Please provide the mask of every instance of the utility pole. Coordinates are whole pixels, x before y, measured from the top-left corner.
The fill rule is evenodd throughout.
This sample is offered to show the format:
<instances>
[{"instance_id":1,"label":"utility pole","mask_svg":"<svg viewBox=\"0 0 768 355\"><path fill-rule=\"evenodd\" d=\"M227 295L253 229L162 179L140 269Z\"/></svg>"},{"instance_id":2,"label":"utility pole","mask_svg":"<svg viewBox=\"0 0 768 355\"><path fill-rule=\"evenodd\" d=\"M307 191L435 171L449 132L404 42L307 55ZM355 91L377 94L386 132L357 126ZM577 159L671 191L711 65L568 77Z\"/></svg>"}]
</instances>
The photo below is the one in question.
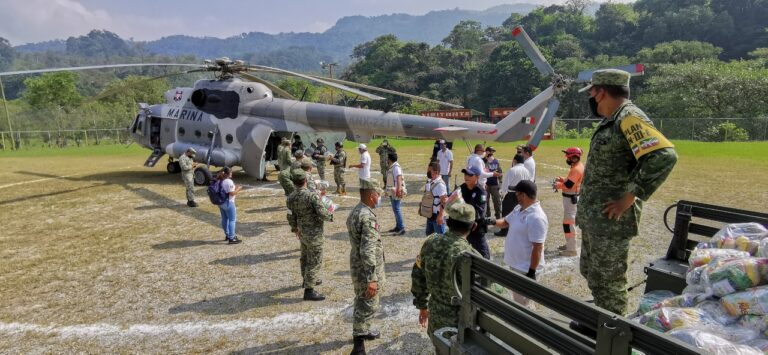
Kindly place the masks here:
<instances>
[{"instance_id":1,"label":"utility pole","mask_svg":"<svg viewBox=\"0 0 768 355\"><path fill-rule=\"evenodd\" d=\"M13 133L7 104L7 100L4 92L4 88L0 75L0 92L2 92L2 97L4 105L4 109L11 138L11 149L15 151L15 139Z\"/></svg>"},{"instance_id":2,"label":"utility pole","mask_svg":"<svg viewBox=\"0 0 768 355\"><path fill-rule=\"evenodd\" d=\"M333 79L333 68L334 66L338 66L338 63L326 63L322 61L319 63L321 67L321 68L326 69L326 67L329 71L329 78ZM334 104L334 100L333 89L331 89L331 104Z\"/></svg>"}]
</instances>

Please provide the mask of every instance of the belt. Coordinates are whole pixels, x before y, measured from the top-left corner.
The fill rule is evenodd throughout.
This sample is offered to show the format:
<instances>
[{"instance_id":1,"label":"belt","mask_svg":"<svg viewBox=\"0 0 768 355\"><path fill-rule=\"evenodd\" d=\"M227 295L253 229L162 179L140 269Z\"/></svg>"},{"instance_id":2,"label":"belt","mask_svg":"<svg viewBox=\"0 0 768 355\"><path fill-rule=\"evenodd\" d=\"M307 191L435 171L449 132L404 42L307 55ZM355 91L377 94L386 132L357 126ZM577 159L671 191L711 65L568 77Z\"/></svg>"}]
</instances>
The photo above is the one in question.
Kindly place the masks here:
<instances>
[{"instance_id":1,"label":"belt","mask_svg":"<svg viewBox=\"0 0 768 355\"><path fill-rule=\"evenodd\" d=\"M565 197L577 197L581 194L574 194L562 193L562 196Z\"/></svg>"}]
</instances>

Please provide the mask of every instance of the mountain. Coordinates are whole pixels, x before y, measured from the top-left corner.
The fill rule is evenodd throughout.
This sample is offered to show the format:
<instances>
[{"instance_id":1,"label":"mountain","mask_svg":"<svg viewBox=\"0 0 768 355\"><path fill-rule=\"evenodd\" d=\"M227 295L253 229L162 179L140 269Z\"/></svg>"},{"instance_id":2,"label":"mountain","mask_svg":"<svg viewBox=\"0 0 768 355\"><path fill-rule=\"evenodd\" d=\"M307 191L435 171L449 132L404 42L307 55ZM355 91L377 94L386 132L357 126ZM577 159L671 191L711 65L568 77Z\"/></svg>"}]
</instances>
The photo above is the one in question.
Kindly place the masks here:
<instances>
[{"instance_id":1,"label":"mountain","mask_svg":"<svg viewBox=\"0 0 768 355\"><path fill-rule=\"evenodd\" d=\"M212 58L224 56L239 58L261 63L266 59L276 57L275 53L288 54L302 57L297 66L291 65L291 69L306 69L302 67L308 65L316 70L318 60L336 61L342 64L349 62L349 56L355 46L385 34L393 34L402 40L424 42L435 45L448 35L454 26L463 20L475 20L486 26L498 26L514 12L526 14L539 5L524 4L500 5L481 11L464 10L458 9L435 11L422 15L394 14L370 17L360 16L350 16L339 19L334 26L322 33L288 33L270 34L259 32L252 32L226 38L198 37L175 35L143 43L143 50L151 53L170 56L193 55L199 58ZM66 51L66 43L63 39L45 42L16 46L15 49L20 52Z\"/></svg>"}]
</instances>

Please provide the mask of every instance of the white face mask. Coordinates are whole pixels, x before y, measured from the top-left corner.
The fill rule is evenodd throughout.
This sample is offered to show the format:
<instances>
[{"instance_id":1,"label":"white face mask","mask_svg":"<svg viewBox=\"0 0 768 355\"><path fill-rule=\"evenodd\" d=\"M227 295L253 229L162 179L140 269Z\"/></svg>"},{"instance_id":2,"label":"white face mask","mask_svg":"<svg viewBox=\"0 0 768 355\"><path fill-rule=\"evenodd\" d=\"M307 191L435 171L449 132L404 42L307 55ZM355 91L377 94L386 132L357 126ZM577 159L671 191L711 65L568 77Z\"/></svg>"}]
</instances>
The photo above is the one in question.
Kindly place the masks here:
<instances>
[{"instance_id":1,"label":"white face mask","mask_svg":"<svg viewBox=\"0 0 768 355\"><path fill-rule=\"evenodd\" d=\"M376 204L375 204L374 208L380 208L381 204L382 196L380 193L377 198Z\"/></svg>"}]
</instances>

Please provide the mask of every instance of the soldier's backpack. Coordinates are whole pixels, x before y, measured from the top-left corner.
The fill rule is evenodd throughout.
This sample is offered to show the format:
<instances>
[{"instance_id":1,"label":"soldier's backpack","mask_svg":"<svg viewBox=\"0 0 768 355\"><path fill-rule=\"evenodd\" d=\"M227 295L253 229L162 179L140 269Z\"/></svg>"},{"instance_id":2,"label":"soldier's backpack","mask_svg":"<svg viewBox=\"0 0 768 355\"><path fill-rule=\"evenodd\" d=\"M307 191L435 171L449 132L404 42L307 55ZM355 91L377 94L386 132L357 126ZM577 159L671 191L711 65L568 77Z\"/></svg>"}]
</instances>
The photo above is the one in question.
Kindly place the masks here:
<instances>
[{"instance_id":1,"label":"soldier's backpack","mask_svg":"<svg viewBox=\"0 0 768 355\"><path fill-rule=\"evenodd\" d=\"M438 184L444 184L443 180L439 180L432 183L431 188L428 190L425 188L419 207L419 215L426 218L431 218L433 215L433 209L436 205L434 204L435 198L440 196L433 196L433 191Z\"/></svg>"},{"instance_id":2,"label":"soldier's backpack","mask_svg":"<svg viewBox=\"0 0 768 355\"><path fill-rule=\"evenodd\" d=\"M212 204L217 205L221 205L228 201L229 195L225 190L223 186L223 179L217 179L208 186L207 191L210 200Z\"/></svg>"}]
</instances>

